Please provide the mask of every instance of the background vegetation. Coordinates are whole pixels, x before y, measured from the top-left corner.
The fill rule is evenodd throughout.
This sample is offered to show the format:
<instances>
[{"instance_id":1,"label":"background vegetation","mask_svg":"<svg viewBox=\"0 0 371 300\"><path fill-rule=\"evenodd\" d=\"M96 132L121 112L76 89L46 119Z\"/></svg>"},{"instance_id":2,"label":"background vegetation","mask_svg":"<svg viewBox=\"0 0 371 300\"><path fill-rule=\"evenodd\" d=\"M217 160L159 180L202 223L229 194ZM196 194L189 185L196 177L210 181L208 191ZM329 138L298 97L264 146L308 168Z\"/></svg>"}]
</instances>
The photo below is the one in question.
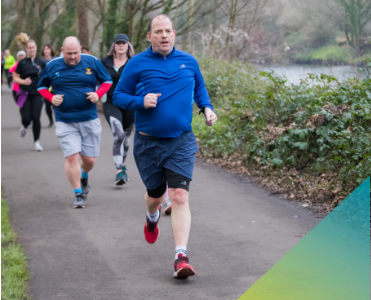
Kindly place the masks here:
<instances>
[{"instance_id":1,"label":"background vegetation","mask_svg":"<svg viewBox=\"0 0 371 300\"><path fill-rule=\"evenodd\" d=\"M325 207L331 209L347 196L351 191L370 175L371 163L371 83L369 70L365 70L369 76L363 80L353 79L340 83L334 77L323 75L319 76L311 74L298 85L288 85L285 78L277 76L273 73L259 72L247 64L243 65L239 62L231 62L204 59L200 61L201 67L207 87L218 115L218 122L213 128L207 128L202 117L195 117L193 128L198 139L202 155L218 164L232 169L237 172L255 176L259 182L270 187L276 193L282 193L287 197L305 200L315 203L326 203ZM367 59L368 68L371 67L370 59Z\"/></svg>"},{"instance_id":2,"label":"background vegetation","mask_svg":"<svg viewBox=\"0 0 371 300\"><path fill-rule=\"evenodd\" d=\"M42 44L51 43L58 49L67 35L77 35L83 45L89 47L93 55L103 57L111 45L114 35L120 32L127 33L137 53L149 46L146 40L147 23L152 16L161 13L166 13L171 17L178 35L177 47L191 52L196 55L202 55L219 59L237 58L243 61L268 64L275 63L314 63L326 61L332 63L358 63L364 60L363 56L370 51L370 46L364 43L371 34L371 2L367 0L220 0L213 1L206 0L2 0L2 50L9 47L18 51L16 43L12 42L17 34L23 31L36 40L40 50Z\"/></svg>"}]
</instances>

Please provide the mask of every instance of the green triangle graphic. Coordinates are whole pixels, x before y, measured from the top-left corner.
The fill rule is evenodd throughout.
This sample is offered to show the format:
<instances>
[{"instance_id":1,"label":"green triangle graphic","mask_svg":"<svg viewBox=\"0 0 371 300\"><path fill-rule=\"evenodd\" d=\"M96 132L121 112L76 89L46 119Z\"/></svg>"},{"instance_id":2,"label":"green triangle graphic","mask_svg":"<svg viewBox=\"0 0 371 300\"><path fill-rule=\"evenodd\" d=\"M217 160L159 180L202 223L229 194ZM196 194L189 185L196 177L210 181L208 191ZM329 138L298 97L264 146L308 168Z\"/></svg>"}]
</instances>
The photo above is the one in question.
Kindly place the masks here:
<instances>
[{"instance_id":1,"label":"green triangle graphic","mask_svg":"<svg viewBox=\"0 0 371 300\"><path fill-rule=\"evenodd\" d=\"M295 246L275 265L265 274L246 292L238 300L370 300L370 176Z\"/></svg>"}]
</instances>

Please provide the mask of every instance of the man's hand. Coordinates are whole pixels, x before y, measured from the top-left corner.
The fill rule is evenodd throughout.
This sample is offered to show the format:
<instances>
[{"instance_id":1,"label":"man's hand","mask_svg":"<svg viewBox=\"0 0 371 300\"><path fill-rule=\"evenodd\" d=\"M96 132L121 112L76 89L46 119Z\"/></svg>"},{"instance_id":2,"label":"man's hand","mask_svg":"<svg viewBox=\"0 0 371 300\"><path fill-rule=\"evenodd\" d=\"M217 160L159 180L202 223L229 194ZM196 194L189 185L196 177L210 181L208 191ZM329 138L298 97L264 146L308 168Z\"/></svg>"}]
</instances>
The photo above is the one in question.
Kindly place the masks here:
<instances>
[{"instance_id":1,"label":"man's hand","mask_svg":"<svg viewBox=\"0 0 371 300\"><path fill-rule=\"evenodd\" d=\"M63 101L63 99L64 95L54 95L52 98L52 102L51 100L52 104L54 104L56 106L60 106Z\"/></svg>"},{"instance_id":2,"label":"man's hand","mask_svg":"<svg viewBox=\"0 0 371 300\"><path fill-rule=\"evenodd\" d=\"M87 99L88 99L93 103L94 103L98 102L99 98L98 94L95 92L90 92L85 94L89 95L88 96Z\"/></svg>"},{"instance_id":3,"label":"man's hand","mask_svg":"<svg viewBox=\"0 0 371 300\"><path fill-rule=\"evenodd\" d=\"M31 85L32 81L31 81L30 77L26 77L28 78L24 79L24 85L28 85L26 86Z\"/></svg>"},{"instance_id":4,"label":"man's hand","mask_svg":"<svg viewBox=\"0 0 371 300\"><path fill-rule=\"evenodd\" d=\"M204 111L205 119L206 120L205 123L207 126L212 126L216 123L217 119L217 115L210 109L212 108L206 107Z\"/></svg>"},{"instance_id":5,"label":"man's hand","mask_svg":"<svg viewBox=\"0 0 371 300\"><path fill-rule=\"evenodd\" d=\"M157 103L157 98L161 96L161 94L157 94L149 93L145 96L144 101L144 106L146 109L152 107L156 107Z\"/></svg>"}]
</instances>

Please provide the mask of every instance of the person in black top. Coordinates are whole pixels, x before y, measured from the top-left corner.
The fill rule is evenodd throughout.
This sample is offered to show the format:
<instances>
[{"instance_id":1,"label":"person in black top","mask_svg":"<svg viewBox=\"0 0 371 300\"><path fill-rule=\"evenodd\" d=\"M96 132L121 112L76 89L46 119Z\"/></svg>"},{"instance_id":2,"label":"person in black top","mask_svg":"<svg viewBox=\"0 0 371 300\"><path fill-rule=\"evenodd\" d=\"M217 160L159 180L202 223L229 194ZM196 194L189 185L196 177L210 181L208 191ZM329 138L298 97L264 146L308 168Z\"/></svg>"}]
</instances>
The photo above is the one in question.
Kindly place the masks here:
<instances>
[{"instance_id":1,"label":"person in black top","mask_svg":"<svg viewBox=\"0 0 371 300\"><path fill-rule=\"evenodd\" d=\"M37 84L45 67L45 63L36 57L37 46L34 40L28 40L26 47L27 58L20 60L13 75L14 81L18 83L21 91L27 93L27 98L20 110L22 119L22 126L20 131L21 137L25 136L27 127L33 122L32 126L35 146L35 151L44 151L39 141L41 129L40 117L43 104L43 99L37 90Z\"/></svg>"},{"instance_id":2,"label":"person in black top","mask_svg":"<svg viewBox=\"0 0 371 300\"><path fill-rule=\"evenodd\" d=\"M129 59L134 56L134 50L126 34L120 33L115 36L114 41L107 56L102 59L103 64L111 76L113 83L110 89L107 93L107 98L103 105L103 109L105 117L112 131L114 140L113 145L113 159L117 170L115 182L116 185L122 185L129 180L125 164L126 157L129 149L130 139L130 135L133 127L134 119L134 111L122 109L117 107L112 104L112 96L124 68Z\"/></svg>"}]
</instances>

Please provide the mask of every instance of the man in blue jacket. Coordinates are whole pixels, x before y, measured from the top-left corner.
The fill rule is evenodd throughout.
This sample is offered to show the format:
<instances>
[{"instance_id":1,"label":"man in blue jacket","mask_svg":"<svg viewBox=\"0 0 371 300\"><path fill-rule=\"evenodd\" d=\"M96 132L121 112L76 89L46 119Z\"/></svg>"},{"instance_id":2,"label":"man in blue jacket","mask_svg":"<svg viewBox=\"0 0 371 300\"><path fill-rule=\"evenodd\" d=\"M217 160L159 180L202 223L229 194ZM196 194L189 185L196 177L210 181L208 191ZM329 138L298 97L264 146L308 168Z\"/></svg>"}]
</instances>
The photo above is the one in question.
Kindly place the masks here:
<instances>
[{"instance_id":1,"label":"man in blue jacket","mask_svg":"<svg viewBox=\"0 0 371 300\"><path fill-rule=\"evenodd\" d=\"M113 104L121 108L136 110L135 126L137 130L134 141L134 157L143 182L146 186L147 192L144 197L147 208L147 216L144 230L145 240L152 245L157 240L159 233L158 223L160 216L159 205L163 202L167 181L172 208L171 220L175 242L175 250L174 277L188 277L196 274L189 262L187 255L187 246L191 222L191 216L189 206L189 184L192 179L195 160L195 155L198 150L196 140L191 128L193 105L194 100L204 115L208 126L214 125L217 119L212 106L196 59L188 53L174 49L175 37L176 33L173 29L171 20L166 15L160 15L150 20L147 37L151 44L148 50L133 57L127 64L116 87L113 97Z\"/></svg>"}]
</instances>

